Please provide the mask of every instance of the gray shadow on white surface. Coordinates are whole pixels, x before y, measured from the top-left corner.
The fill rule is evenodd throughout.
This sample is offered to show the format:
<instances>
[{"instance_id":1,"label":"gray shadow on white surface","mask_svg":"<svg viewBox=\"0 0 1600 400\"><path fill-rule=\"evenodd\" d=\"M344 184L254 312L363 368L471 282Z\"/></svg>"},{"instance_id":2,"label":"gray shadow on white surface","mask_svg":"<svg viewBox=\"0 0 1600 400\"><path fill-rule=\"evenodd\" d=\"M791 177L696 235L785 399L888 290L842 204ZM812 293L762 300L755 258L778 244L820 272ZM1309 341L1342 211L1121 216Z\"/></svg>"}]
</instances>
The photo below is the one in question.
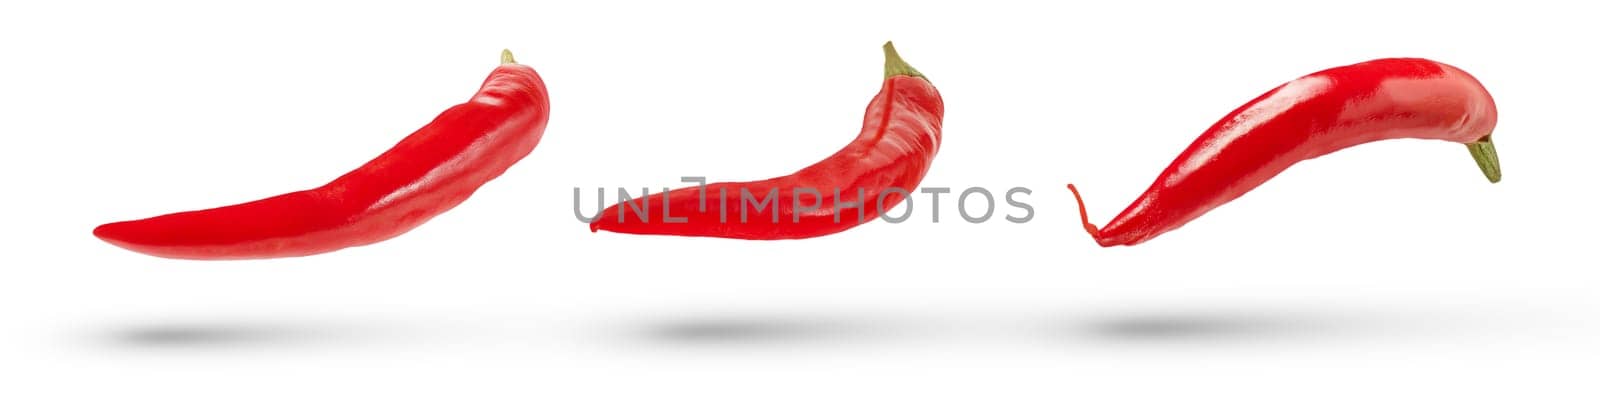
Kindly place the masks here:
<instances>
[{"instance_id":1,"label":"gray shadow on white surface","mask_svg":"<svg viewBox=\"0 0 1600 400\"><path fill-rule=\"evenodd\" d=\"M1046 335L1061 338L1085 339L1104 344L1136 345L1141 344L1194 344L1198 345L1234 343L1242 344L1293 341L1336 340L1364 340L1446 334L1461 328L1464 316L1442 310L1435 312L1376 310L1282 309L1271 310L1232 309L1228 310L1168 310L1103 313L1059 319L1047 326Z\"/></svg>"},{"instance_id":2,"label":"gray shadow on white surface","mask_svg":"<svg viewBox=\"0 0 1600 400\"><path fill-rule=\"evenodd\" d=\"M355 324L308 322L259 321L255 322L189 322L159 323L114 327L103 332L106 344L113 348L123 350L240 350L269 348L280 349L357 342L373 338L375 333L371 326Z\"/></svg>"},{"instance_id":3,"label":"gray shadow on white surface","mask_svg":"<svg viewBox=\"0 0 1600 400\"><path fill-rule=\"evenodd\" d=\"M896 318L856 316L816 315L695 315L676 318L654 320L628 327L625 332L630 339L650 345L668 347L805 346L843 345L866 343L894 338L922 328L918 324Z\"/></svg>"},{"instance_id":4,"label":"gray shadow on white surface","mask_svg":"<svg viewBox=\"0 0 1600 400\"><path fill-rule=\"evenodd\" d=\"M1197 313L1135 314L1102 317L1085 321L1081 329L1092 338L1120 342L1192 341L1256 340L1265 339L1341 335L1365 322L1319 314L1210 312Z\"/></svg>"}]
</instances>

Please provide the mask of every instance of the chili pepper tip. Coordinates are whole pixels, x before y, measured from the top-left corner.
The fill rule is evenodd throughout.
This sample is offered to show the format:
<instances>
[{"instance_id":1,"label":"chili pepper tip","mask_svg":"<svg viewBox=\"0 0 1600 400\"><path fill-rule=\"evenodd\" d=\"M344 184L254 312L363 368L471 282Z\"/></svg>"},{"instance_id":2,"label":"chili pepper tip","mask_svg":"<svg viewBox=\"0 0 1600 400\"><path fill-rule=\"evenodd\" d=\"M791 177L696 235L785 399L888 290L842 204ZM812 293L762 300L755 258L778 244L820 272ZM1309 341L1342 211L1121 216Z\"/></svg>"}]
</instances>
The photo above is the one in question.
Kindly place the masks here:
<instances>
[{"instance_id":1,"label":"chili pepper tip","mask_svg":"<svg viewBox=\"0 0 1600 400\"><path fill-rule=\"evenodd\" d=\"M919 77L927 80L925 76L903 60L894 47L892 41L888 41L882 46L885 54L885 80L900 75Z\"/></svg>"},{"instance_id":2,"label":"chili pepper tip","mask_svg":"<svg viewBox=\"0 0 1600 400\"><path fill-rule=\"evenodd\" d=\"M1094 224L1090 223L1087 216L1086 207L1080 194L1074 185L1069 183L1067 187L1074 197L1077 203L1080 216L1081 222L1085 231L1098 241L1100 238L1099 230Z\"/></svg>"},{"instance_id":3,"label":"chili pepper tip","mask_svg":"<svg viewBox=\"0 0 1600 400\"><path fill-rule=\"evenodd\" d=\"M1466 144L1469 150L1480 169L1488 180L1492 183L1498 183L1501 179L1501 170L1496 149L1491 139L1490 135L1485 135L1483 138L1471 143Z\"/></svg>"},{"instance_id":4,"label":"chili pepper tip","mask_svg":"<svg viewBox=\"0 0 1600 400\"><path fill-rule=\"evenodd\" d=\"M512 64L517 63L509 49L503 49L501 55L501 64Z\"/></svg>"}]
</instances>

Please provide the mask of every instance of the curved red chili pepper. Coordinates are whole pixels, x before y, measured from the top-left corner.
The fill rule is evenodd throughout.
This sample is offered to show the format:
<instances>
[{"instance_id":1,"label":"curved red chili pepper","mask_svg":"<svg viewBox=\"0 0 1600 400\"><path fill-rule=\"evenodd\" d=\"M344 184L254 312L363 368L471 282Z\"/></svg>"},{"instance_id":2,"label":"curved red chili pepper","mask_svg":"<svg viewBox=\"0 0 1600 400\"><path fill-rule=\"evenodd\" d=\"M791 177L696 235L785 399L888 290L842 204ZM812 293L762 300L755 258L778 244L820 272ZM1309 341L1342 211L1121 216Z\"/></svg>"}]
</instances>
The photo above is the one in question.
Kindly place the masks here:
<instances>
[{"instance_id":1,"label":"curved red chili pepper","mask_svg":"<svg viewBox=\"0 0 1600 400\"><path fill-rule=\"evenodd\" d=\"M590 225L592 231L604 230L632 234L695 236L761 240L796 239L823 236L843 231L875 218L904 199L920 182L931 165L940 145L943 105L939 92L924 76L902 60L891 43L885 43L885 78L879 92L867 107L859 137L831 156L789 175L753 182L716 183L699 187L682 188L641 198L605 209ZM742 203L744 191L750 193L751 204ZM634 208L645 213L627 213Z\"/></svg>"},{"instance_id":2,"label":"curved red chili pepper","mask_svg":"<svg viewBox=\"0 0 1600 400\"><path fill-rule=\"evenodd\" d=\"M399 236L463 202L482 185L495 178L531 152L540 140L548 120L549 107L545 85L533 68L516 63L509 51L504 51L501 64L486 79L477 93L467 102L453 106L385 152L360 167L320 187L226 207L169 214L146 219L105 224L94 229L94 235L107 242L137 252L162 257L184 259L251 259L304 256L375 243Z\"/></svg>"},{"instance_id":3,"label":"curved red chili pepper","mask_svg":"<svg viewBox=\"0 0 1600 400\"><path fill-rule=\"evenodd\" d=\"M1473 76L1452 66L1424 59L1396 58L1376 60L1319 71L1282 85L1248 102L1217 122L1178 156L1140 197L1102 229L1091 224L1075 185L1068 185L1078 204L1083 227L1102 246L1135 245L1177 228L1211 210L1243 195L1296 163L1364 143L1387 139L1406 138L1443 140L1465 143L1484 174L1493 183L1501 179L1499 162L1490 135L1497 122L1496 105L1488 92Z\"/></svg>"}]
</instances>

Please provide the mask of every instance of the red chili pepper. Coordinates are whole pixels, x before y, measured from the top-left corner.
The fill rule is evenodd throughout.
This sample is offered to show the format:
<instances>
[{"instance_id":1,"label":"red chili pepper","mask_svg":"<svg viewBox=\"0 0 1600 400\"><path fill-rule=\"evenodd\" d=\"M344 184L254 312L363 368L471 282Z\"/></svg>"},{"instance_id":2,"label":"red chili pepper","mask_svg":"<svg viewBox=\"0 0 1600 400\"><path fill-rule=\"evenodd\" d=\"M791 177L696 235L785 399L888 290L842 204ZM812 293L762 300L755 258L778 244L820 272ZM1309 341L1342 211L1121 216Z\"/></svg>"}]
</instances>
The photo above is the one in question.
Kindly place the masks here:
<instances>
[{"instance_id":1,"label":"red chili pepper","mask_svg":"<svg viewBox=\"0 0 1600 400\"><path fill-rule=\"evenodd\" d=\"M753 182L717 183L654 194L608 208L591 222L591 231L606 230L620 233L715 237L760 240L793 239L823 236L843 231L875 218L901 201L919 184L931 165L940 145L943 105L939 92L922 74L903 61L889 42L883 46L886 58L885 77L879 92L867 107L860 136L833 155L789 175ZM650 216L651 207L659 207L663 212Z\"/></svg>"},{"instance_id":2,"label":"red chili pepper","mask_svg":"<svg viewBox=\"0 0 1600 400\"><path fill-rule=\"evenodd\" d=\"M1321 71L1286 83L1250 101L1217 122L1178 156L1140 197L1102 229L1091 224L1075 185L1068 185L1078 204L1083 227L1102 246L1135 245L1177 228L1222 204L1232 201L1296 163L1364 143L1387 139L1406 138L1442 140L1465 143L1489 182L1499 182L1502 173L1490 135L1497 122L1496 106L1489 93L1474 77L1456 67L1420 58L1380 59Z\"/></svg>"},{"instance_id":3,"label":"red chili pepper","mask_svg":"<svg viewBox=\"0 0 1600 400\"><path fill-rule=\"evenodd\" d=\"M466 200L475 191L532 152L540 140L548 120L549 107L545 85L533 68L516 63L509 51L502 52L502 64L491 73L471 100L447 110L370 162L320 187L219 208L170 214L139 220L111 223L97 227L93 233L102 240L133 251L161 257L184 259L250 259L305 256L376 243L401 235Z\"/></svg>"}]
</instances>

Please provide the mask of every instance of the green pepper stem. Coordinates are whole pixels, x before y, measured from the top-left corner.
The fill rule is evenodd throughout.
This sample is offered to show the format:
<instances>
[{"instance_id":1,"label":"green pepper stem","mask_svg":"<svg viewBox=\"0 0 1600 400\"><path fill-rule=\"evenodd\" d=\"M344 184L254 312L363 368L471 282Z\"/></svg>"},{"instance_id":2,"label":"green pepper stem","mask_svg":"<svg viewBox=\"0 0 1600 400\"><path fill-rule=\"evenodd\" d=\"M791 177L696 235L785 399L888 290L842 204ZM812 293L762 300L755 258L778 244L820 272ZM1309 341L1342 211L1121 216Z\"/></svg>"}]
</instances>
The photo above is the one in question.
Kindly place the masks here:
<instances>
[{"instance_id":1,"label":"green pepper stem","mask_svg":"<svg viewBox=\"0 0 1600 400\"><path fill-rule=\"evenodd\" d=\"M892 41L888 41L883 46L883 50L885 54L885 68L884 77L886 80L895 76L899 76L903 75L908 76L919 77L927 79L924 75L904 61L893 46Z\"/></svg>"},{"instance_id":2,"label":"green pepper stem","mask_svg":"<svg viewBox=\"0 0 1600 400\"><path fill-rule=\"evenodd\" d=\"M512 64L517 63L509 49L503 49L501 55L501 64Z\"/></svg>"},{"instance_id":3,"label":"green pepper stem","mask_svg":"<svg viewBox=\"0 0 1600 400\"><path fill-rule=\"evenodd\" d=\"M1485 135L1483 138L1471 143L1465 144L1486 178L1492 183L1496 183L1500 181L1502 176L1500 164L1495 147L1491 139L1490 135Z\"/></svg>"}]
</instances>

